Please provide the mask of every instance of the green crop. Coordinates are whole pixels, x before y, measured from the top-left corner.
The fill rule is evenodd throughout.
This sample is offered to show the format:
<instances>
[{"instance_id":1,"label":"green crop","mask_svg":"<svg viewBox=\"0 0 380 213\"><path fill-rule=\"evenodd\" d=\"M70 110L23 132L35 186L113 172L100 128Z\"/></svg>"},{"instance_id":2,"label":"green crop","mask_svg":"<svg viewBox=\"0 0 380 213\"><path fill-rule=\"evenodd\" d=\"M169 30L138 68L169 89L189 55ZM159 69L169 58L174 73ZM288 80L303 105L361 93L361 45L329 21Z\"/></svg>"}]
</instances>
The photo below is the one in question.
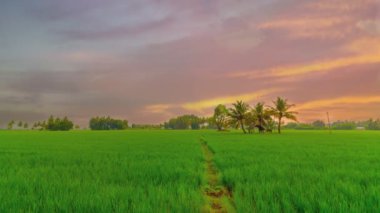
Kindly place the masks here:
<instances>
[{"instance_id":1,"label":"green crop","mask_svg":"<svg viewBox=\"0 0 380 213\"><path fill-rule=\"evenodd\" d=\"M101 131L97 132L85 131L57 132L33 131L0 131L0 212L203 212L212 211L218 208L234 212L380 212L380 132L358 131L337 131L330 134L326 131L285 131L282 135L274 134L261 134L245 135L235 131L229 132L203 131L133 131Z\"/></svg>"},{"instance_id":2,"label":"green crop","mask_svg":"<svg viewBox=\"0 0 380 213\"><path fill-rule=\"evenodd\" d=\"M143 131L101 132L85 132L81 131L67 132L10 132L0 132L0 212L17 212L21 211L40 212L186 212L198 212L203 204L203 198L200 190L203 172L202 155L197 139L193 135L179 132L167 132L159 131L147 132Z\"/></svg>"}]
</instances>

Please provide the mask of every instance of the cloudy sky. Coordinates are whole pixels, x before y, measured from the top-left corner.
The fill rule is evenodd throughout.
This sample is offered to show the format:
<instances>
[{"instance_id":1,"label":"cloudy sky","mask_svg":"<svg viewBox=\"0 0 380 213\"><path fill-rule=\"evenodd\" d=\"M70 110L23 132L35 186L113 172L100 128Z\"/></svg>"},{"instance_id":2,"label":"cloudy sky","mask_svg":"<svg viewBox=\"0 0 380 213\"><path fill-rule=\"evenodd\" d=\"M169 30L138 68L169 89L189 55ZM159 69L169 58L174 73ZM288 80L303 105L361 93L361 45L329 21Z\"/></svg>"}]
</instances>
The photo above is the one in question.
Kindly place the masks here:
<instances>
[{"instance_id":1,"label":"cloudy sky","mask_svg":"<svg viewBox=\"0 0 380 213\"><path fill-rule=\"evenodd\" d=\"M108 115L127 119L134 123L158 123L181 113L210 114L214 106L219 103L229 104L240 98L252 104L264 100L268 105L276 96L283 96L296 105L301 122L325 118L325 112L329 111L333 119L361 119L380 117L380 1L376 0L217 0L64 0L2 0L0 8L0 122L4 123L12 119L31 121L44 119L49 115L66 115L84 125L92 115Z\"/></svg>"}]
</instances>

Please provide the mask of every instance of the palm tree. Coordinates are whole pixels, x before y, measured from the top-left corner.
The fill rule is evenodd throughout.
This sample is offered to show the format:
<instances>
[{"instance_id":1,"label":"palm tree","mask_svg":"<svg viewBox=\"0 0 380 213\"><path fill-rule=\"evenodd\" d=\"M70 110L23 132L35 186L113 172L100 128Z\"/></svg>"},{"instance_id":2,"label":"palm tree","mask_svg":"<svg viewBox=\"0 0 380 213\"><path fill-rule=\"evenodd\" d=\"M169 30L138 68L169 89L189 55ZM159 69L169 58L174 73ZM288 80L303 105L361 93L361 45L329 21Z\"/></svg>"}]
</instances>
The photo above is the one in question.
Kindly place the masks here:
<instances>
[{"instance_id":1,"label":"palm tree","mask_svg":"<svg viewBox=\"0 0 380 213\"><path fill-rule=\"evenodd\" d=\"M267 109L265 109L264 104L265 103L257 103L253 109L252 110L253 115L256 117L256 122L257 122L255 126L258 128L261 133L265 131L267 124L267 123L271 118L271 112Z\"/></svg>"},{"instance_id":2,"label":"palm tree","mask_svg":"<svg viewBox=\"0 0 380 213\"><path fill-rule=\"evenodd\" d=\"M281 134L281 123L283 118L286 118L292 120L297 121L296 114L298 114L299 113L292 111L290 111L288 110L296 105L290 104L288 104L288 100L287 99L283 99L279 97L278 97L276 101L273 102L274 106L275 107L271 107L271 112L274 117L278 118L278 133Z\"/></svg>"},{"instance_id":3,"label":"palm tree","mask_svg":"<svg viewBox=\"0 0 380 213\"><path fill-rule=\"evenodd\" d=\"M247 112L245 118L244 122L245 124L249 134L253 133L255 128L256 128L257 124L257 118L254 113L254 112L250 111L252 112Z\"/></svg>"},{"instance_id":4,"label":"palm tree","mask_svg":"<svg viewBox=\"0 0 380 213\"><path fill-rule=\"evenodd\" d=\"M237 102L233 104L233 108L229 108L229 115L231 118L232 122L237 124L240 125L240 126L243 131L245 135L246 133L246 131L244 127L244 120L246 119L246 115L248 111L249 107L250 106L242 101L237 101Z\"/></svg>"},{"instance_id":5,"label":"palm tree","mask_svg":"<svg viewBox=\"0 0 380 213\"><path fill-rule=\"evenodd\" d=\"M278 124L274 121L276 120L271 119L273 118L271 116L266 122L264 128L265 126L265 131L271 133L272 133L273 129L275 129L277 125Z\"/></svg>"}]
</instances>

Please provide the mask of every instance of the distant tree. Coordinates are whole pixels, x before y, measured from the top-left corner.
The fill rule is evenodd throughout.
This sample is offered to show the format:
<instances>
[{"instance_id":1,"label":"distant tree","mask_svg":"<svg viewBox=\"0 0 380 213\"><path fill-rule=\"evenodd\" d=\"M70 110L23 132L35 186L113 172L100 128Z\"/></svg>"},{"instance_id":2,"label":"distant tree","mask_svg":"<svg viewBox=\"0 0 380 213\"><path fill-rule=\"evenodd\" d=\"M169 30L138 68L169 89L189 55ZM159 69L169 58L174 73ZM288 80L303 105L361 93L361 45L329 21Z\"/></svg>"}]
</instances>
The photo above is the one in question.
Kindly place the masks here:
<instances>
[{"instance_id":1,"label":"distant tree","mask_svg":"<svg viewBox=\"0 0 380 213\"><path fill-rule=\"evenodd\" d=\"M228 124L228 111L225 105L219 104L214 110L214 112L213 119L216 126L219 132L220 131L224 130L227 128Z\"/></svg>"},{"instance_id":2,"label":"distant tree","mask_svg":"<svg viewBox=\"0 0 380 213\"><path fill-rule=\"evenodd\" d=\"M311 130L315 129L312 125L312 124L303 123L295 122L290 122L283 126L284 129L302 130Z\"/></svg>"},{"instance_id":3,"label":"distant tree","mask_svg":"<svg viewBox=\"0 0 380 213\"><path fill-rule=\"evenodd\" d=\"M236 101L238 102L234 103L232 108L229 108L229 115L231 119L232 123L236 123L242 130L245 135L248 132L245 130L244 123L245 123L244 120L246 119L247 113L249 109L249 105L248 104L243 102L244 101Z\"/></svg>"},{"instance_id":4,"label":"distant tree","mask_svg":"<svg viewBox=\"0 0 380 213\"><path fill-rule=\"evenodd\" d=\"M215 122L214 116L209 117L205 118L205 122L208 124L206 128L209 129L218 129L218 128ZM227 126L224 128L228 128L229 122L227 118L226 123L225 125Z\"/></svg>"},{"instance_id":5,"label":"distant tree","mask_svg":"<svg viewBox=\"0 0 380 213\"><path fill-rule=\"evenodd\" d=\"M37 121L39 122L35 122L32 127L33 130L45 130L46 128L46 121Z\"/></svg>"},{"instance_id":6,"label":"distant tree","mask_svg":"<svg viewBox=\"0 0 380 213\"><path fill-rule=\"evenodd\" d=\"M298 123L296 122L290 122L285 125L284 126L285 129L296 129L298 127Z\"/></svg>"},{"instance_id":7,"label":"distant tree","mask_svg":"<svg viewBox=\"0 0 380 213\"><path fill-rule=\"evenodd\" d=\"M183 115L173 118L172 118L167 122L164 123L165 130L166 129L191 129L195 130L196 129L200 129L201 125L207 122L207 120L196 116L194 115Z\"/></svg>"},{"instance_id":8,"label":"distant tree","mask_svg":"<svg viewBox=\"0 0 380 213\"><path fill-rule=\"evenodd\" d=\"M41 129L44 129L52 131L67 131L73 129L74 125L72 121L71 121L66 117L62 118L64 119L58 118L60 117L55 118L52 116L50 116L46 123L44 122L38 126L41 126Z\"/></svg>"},{"instance_id":9,"label":"distant tree","mask_svg":"<svg viewBox=\"0 0 380 213\"><path fill-rule=\"evenodd\" d=\"M371 119L370 119L367 121L363 122L366 129L371 130L380 130L380 119L375 120Z\"/></svg>"},{"instance_id":10,"label":"distant tree","mask_svg":"<svg viewBox=\"0 0 380 213\"><path fill-rule=\"evenodd\" d=\"M312 130L319 129L319 127L315 127L311 124L305 123L299 123L295 129L298 130Z\"/></svg>"},{"instance_id":11,"label":"distant tree","mask_svg":"<svg viewBox=\"0 0 380 213\"><path fill-rule=\"evenodd\" d=\"M325 128L325 122L321 120L317 120L313 122L312 125L315 129L321 129Z\"/></svg>"},{"instance_id":12,"label":"distant tree","mask_svg":"<svg viewBox=\"0 0 380 213\"><path fill-rule=\"evenodd\" d=\"M271 107L271 112L274 117L278 118L278 133L281 134L281 129L282 119L285 118L292 120L297 121L297 120L296 116L297 112L291 111L288 110L293 107L295 106L292 104L288 104L288 101L279 97L273 102L274 106L275 107Z\"/></svg>"},{"instance_id":13,"label":"distant tree","mask_svg":"<svg viewBox=\"0 0 380 213\"><path fill-rule=\"evenodd\" d=\"M178 116L180 117L172 118L167 122L164 123L166 129L190 129L191 127L191 121L189 120L185 120L184 117Z\"/></svg>"},{"instance_id":14,"label":"distant tree","mask_svg":"<svg viewBox=\"0 0 380 213\"><path fill-rule=\"evenodd\" d=\"M47 122L45 121L41 121L43 122L39 122L40 131L41 130L43 130L47 128Z\"/></svg>"},{"instance_id":15,"label":"distant tree","mask_svg":"<svg viewBox=\"0 0 380 213\"><path fill-rule=\"evenodd\" d=\"M23 128L26 129L28 129L29 125L27 122L24 122Z\"/></svg>"},{"instance_id":16,"label":"distant tree","mask_svg":"<svg viewBox=\"0 0 380 213\"><path fill-rule=\"evenodd\" d=\"M53 116L52 115L48 118L47 122L46 129L50 130L54 130L54 129L56 125L55 124L55 120Z\"/></svg>"},{"instance_id":17,"label":"distant tree","mask_svg":"<svg viewBox=\"0 0 380 213\"><path fill-rule=\"evenodd\" d=\"M353 121L337 121L332 124L332 128L336 130L351 130L356 129L357 126L355 122Z\"/></svg>"},{"instance_id":18,"label":"distant tree","mask_svg":"<svg viewBox=\"0 0 380 213\"><path fill-rule=\"evenodd\" d=\"M128 122L129 121L125 120L114 119L108 116L109 117L95 117L90 119L89 125L91 130L123 130L128 128Z\"/></svg>"},{"instance_id":19,"label":"distant tree","mask_svg":"<svg viewBox=\"0 0 380 213\"><path fill-rule=\"evenodd\" d=\"M39 122L35 122L32 127L33 130L41 130L45 129L46 125L46 123L44 120L43 122L37 121Z\"/></svg>"},{"instance_id":20,"label":"distant tree","mask_svg":"<svg viewBox=\"0 0 380 213\"><path fill-rule=\"evenodd\" d=\"M12 130L15 123L15 121L13 120L9 122L7 128L9 129L7 130Z\"/></svg>"},{"instance_id":21,"label":"distant tree","mask_svg":"<svg viewBox=\"0 0 380 213\"><path fill-rule=\"evenodd\" d=\"M17 125L20 129L21 128L23 127L23 122L21 121L19 121Z\"/></svg>"},{"instance_id":22,"label":"distant tree","mask_svg":"<svg viewBox=\"0 0 380 213\"><path fill-rule=\"evenodd\" d=\"M154 124L133 124L131 125L132 129L162 129L163 127L163 125L161 124L156 124L158 125Z\"/></svg>"},{"instance_id":23,"label":"distant tree","mask_svg":"<svg viewBox=\"0 0 380 213\"><path fill-rule=\"evenodd\" d=\"M78 130L80 129L80 126L79 125L75 125L75 129Z\"/></svg>"}]
</instances>

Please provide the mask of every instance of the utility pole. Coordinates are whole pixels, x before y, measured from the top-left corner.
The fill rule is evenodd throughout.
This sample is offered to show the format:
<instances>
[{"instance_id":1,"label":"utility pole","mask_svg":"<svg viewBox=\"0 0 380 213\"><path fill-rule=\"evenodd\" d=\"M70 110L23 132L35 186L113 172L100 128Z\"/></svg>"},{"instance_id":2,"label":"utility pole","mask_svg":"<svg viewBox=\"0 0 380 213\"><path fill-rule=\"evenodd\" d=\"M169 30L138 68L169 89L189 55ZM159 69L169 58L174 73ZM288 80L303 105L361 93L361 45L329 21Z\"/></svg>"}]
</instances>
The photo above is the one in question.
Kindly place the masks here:
<instances>
[{"instance_id":1,"label":"utility pole","mask_svg":"<svg viewBox=\"0 0 380 213\"><path fill-rule=\"evenodd\" d=\"M329 112L326 112L327 116L328 124L329 132L331 135L331 125L329 116Z\"/></svg>"}]
</instances>

